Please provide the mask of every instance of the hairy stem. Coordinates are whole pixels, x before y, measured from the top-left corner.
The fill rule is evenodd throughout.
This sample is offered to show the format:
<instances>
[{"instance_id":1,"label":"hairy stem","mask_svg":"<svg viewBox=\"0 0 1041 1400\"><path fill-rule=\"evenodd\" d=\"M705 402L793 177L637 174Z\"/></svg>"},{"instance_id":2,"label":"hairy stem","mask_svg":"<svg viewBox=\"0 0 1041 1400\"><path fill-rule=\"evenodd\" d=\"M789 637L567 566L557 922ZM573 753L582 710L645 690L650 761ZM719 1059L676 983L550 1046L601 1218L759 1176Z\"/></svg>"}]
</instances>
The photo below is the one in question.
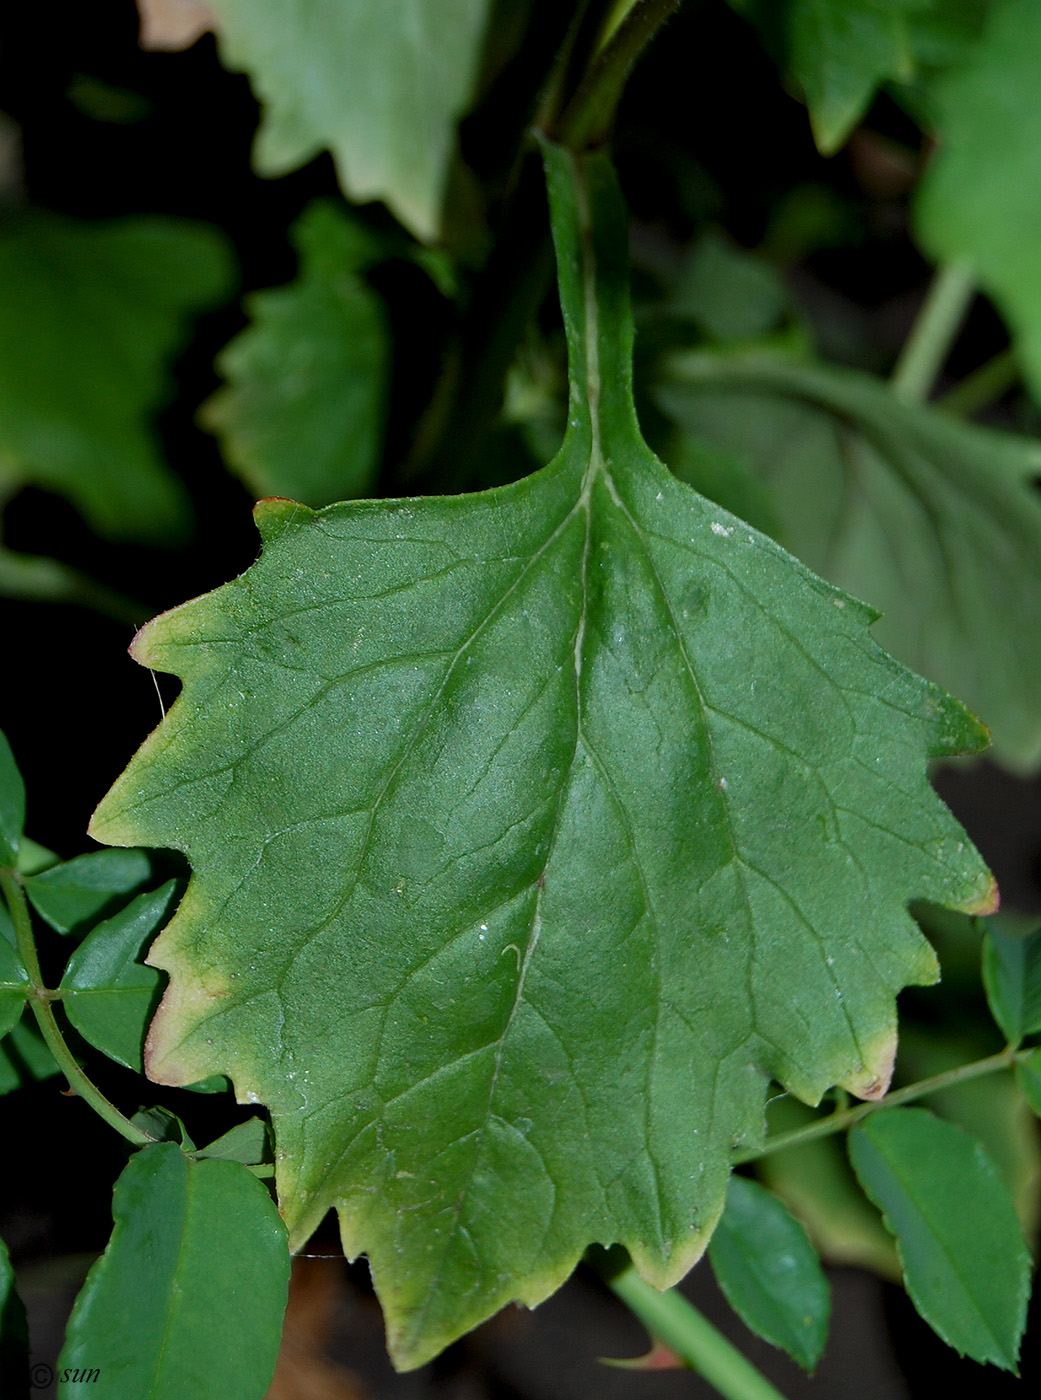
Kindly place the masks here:
<instances>
[{"instance_id":1,"label":"hairy stem","mask_svg":"<svg viewBox=\"0 0 1041 1400\"><path fill-rule=\"evenodd\" d=\"M135 1146L145 1146L158 1140L136 1126L115 1107L88 1077L75 1059L64 1039L51 1005L53 994L44 986L26 896L15 871L0 867L0 884L11 915L15 931L18 951L28 975L30 984L29 1002L46 1045L72 1088L107 1122Z\"/></svg>"},{"instance_id":2,"label":"hairy stem","mask_svg":"<svg viewBox=\"0 0 1041 1400\"><path fill-rule=\"evenodd\" d=\"M769 1137L760 1148L735 1153L731 1161L736 1166L846 1130L876 1112L916 1100L957 1084L1012 1068L1019 1061L1034 1053L1032 1049L1020 1051L1010 1045L1002 1052L935 1075L888 1094L880 1100L837 1111L803 1127Z\"/></svg>"},{"instance_id":3,"label":"hairy stem","mask_svg":"<svg viewBox=\"0 0 1041 1400\"><path fill-rule=\"evenodd\" d=\"M906 403L920 403L925 401L949 353L976 291L974 275L970 266L959 260L940 267L932 281L920 311L895 365L890 381L894 394Z\"/></svg>"},{"instance_id":4,"label":"hairy stem","mask_svg":"<svg viewBox=\"0 0 1041 1400\"><path fill-rule=\"evenodd\" d=\"M661 1293L640 1279L632 1265L617 1268L618 1251L614 1251L591 1261L614 1293L654 1336L663 1342L727 1400L784 1400L780 1393L676 1288Z\"/></svg>"}]
</instances>

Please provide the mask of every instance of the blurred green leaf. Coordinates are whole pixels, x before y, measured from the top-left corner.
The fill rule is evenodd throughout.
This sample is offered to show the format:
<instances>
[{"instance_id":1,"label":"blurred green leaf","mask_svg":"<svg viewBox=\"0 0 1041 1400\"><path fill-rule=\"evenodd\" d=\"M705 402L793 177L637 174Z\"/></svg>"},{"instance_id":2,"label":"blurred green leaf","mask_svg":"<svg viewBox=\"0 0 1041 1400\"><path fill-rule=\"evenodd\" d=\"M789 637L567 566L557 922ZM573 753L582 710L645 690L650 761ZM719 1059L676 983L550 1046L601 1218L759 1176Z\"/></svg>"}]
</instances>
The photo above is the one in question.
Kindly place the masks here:
<instances>
[{"instance_id":1,"label":"blurred green leaf","mask_svg":"<svg viewBox=\"0 0 1041 1400\"><path fill-rule=\"evenodd\" d=\"M15 1278L6 1246L0 1239L0 1394L13 1400L20 1400L29 1393L29 1357L27 1320L24 1306L15 1288Z\"/></svg>"},{"instance_id":2,"label":"blurred green leaf","mask_svg":"<svg viewBox=\"0 0 1041 1400\"><path fill-rule=\"evenodd\" d=\"M261 1118L254 1117L237 1125L198 1153L199 1158L226 1160L247 1164L258 1164L271 1157L269 1124Z\"/></svg>"},{"instance_id":3,"label":"blurred green leaf","mask_svg":"<svg viewBox=\"0 0 1041 1400\"><path fill-rule=\"evenodd\" d=\"M208 226L170 219L141 217L103 223L76 221L38 210L7 217L0 237L0 484L8 493L29 482L70 499L98 534L164 543L185 532L189 509L183 488L164 463L149 419L172 392L167 365L182 342L192 315L229 297L233 280L231 256L223 236Z\"/></svg>"},{"instance_id":4,"label":"blurred green leaf","mask_svg":"<svg viewBox=\"0 0 1041 1400\"><path fill-rule=\"evenodd\" d=\"M148 1026L161 997L162 973L140 961L170 908L178 882L171 880L155 891L138 896L118 914L94 928L70 957L61 984L64 1009L74 1027L90 1044L126 1067L143 1073L143 1049Z\"/></svg>"},{"instance_id":5,"label":"blurred green leaf","mask_svg":"<svg viewBox=\"0 0 1041 1400\"><path fill-rule=\"evenodd\" d=\"M99 850L50 867L39 874L24 878L24 889L33 906L49 925L59 933L76 935L123 904L134 891L151 877L152 867L149 854L141 849Z\"/></svg>"},{"instance_id":6,"label":"blurred green leaf","mask_svg":"<svg viewBox=\"0 0 1041 1400\"><path fill-rule=\"evenodd\" d=\"M256 496L284 496L314 507L369 493L373 485L382 447L389 372L389 335L381 300L357 272L380 253L362 228L333 202L313 202L290 233L301 257L301 273L291 286L255 294L246 301L253 324L224 349L216 365L228 383L205 404L201 421L219 436L226 458Z\"/></svg>"},{"instance_id":7,"label":"blurred green leaf","mask_svg":"<svg viewBox=\"0 0 1041 1400\"><path fill-rule=\"evenodd\" d=\"M884 1227L877 1209L864 1195L850 1167L844 1147L836 1135L812 1140L801 1145L767 1155L755 1162L757 1174L804 1225L820 1254L830 1263L867 1268L888 1279L899 1280L900 1269L892 1239ZM804 1127L819 1117L819 1113L787 1095L768 1104L768 1122L771 1135Z\"/></svg>"},{"instance_id":8,"label":"blurred green leaf","mask_svg":"<svg viewBox=\"0 0 1041 1400\"><path fill-rule=\"evenodd\" d=\"M47 1079L59 1073L58 1067L42 1038L32 1017L28 1015L24 1016L0 1042L0 1096L13 1091L30 1082Z\"/></svg>"},{"instance_id":9,"label":"blurred green leaf","mask_svg":"<svg viewBox=\"0 0 1041 1400\"><path fill-rule=\"evenodd\" d=\"M0 730L0 866L16 868L18 859L19 845L23 835L26 807L26 797L24 783L6 735Z\"/></svg>"},{"instance_id":10,"label":"blurred green leaf","mask_svg":"<svg viewBox=\"0 0 1041 1400\"><path fill-rule=\"evenodd\" d=\"M1017 359L1036 397L1041 396L1041 184L1037 172L1037 152L1041 142L1041 83L1037 80L1041 55L1041 7L1033 0L1002 0L991 5L984 31L965 62L935 83L933 95L938 111L940 144L920 186L916 210L916 226L923 247L938 261L958 260L970 263L984 289L993 297L1015 335Z\"/></svg>"},{"instance_id":11,"label":"blurred green leaf","mask_svg":"<svg viewBox=\"0 0 1041 1400\"><path fill-rule=\"evenodd\" d=\"M794 1220L780 1200L753 1182L735 1174L730 1180L725 1209L709 1244L709 1256L716 1279L731 1306L753 1332L785 1351L806 1370L813 1370L826 1345L830 1312L830 1290L815 1251L803 1226Z\"/></svg>"},{"instance_id":12,"label":"blurred green leaf","mask_svg":"<svg viewBox=\"0 0 1041 1400\"><path fill-rule=\"evenodd\" d=\"M225 66L248 72L264 112L253 161L262 175L281 175L307 162L324 149L331 149L343 191L354 202L383 199L402 223L423 241L433 240L440 231L442 202L449 164L455 145L455 126L471 99L489 5L488 0L401 0L392 5L373 5L370 0L210 0Z\"/></svg>"},{"instance_id":13,"label":"blurred green leaf","mask_svg":"<svg viewBox=\"0 0 1041 1400\"><path fill-rule=\"evenodd\" d=\"M177 1145L165 1143L136 1152L118 1180L113 1201L114 1231L105 1253L92 1268L73 1310L57 1368L99 1369L107 1400L245 1400L262 1400L274 1369L287 1293L289 1260L284 1227L265 1188L245 1168L229 1162L188 1160ZM62 1400L96 1400L97 1385L82 1382L63 1385Z\"/></svg>"},{"instance_id":14,"label":"blurred green leaf","mask_svg":"<svg viewBox=\"0 0 1041 1400\"><path fill-rule=\"evenodd\" d=\"M792 311L792 301L782 276L768 261L743 250L719 230L710 230L695 245L679 274L667 310L674 315L691 319L707 335L721 343L764 338Z\"/></svg>"},{"instance_id":15,"label":"blurred green leaf","mask_svg":"<svg viewBox=\"0 0 1041 1400\"><path fill-rule=\"evenodd\" d=\"M1023 936L988 923L983 943L982 970L989 1005L996 1021L1011 1044L1017 1044L1025 1037L1041 1031L1041 927Z\"/></svg>"},{"instance_id":16,"label":"blurred green leaf","mask_svg":"<svg viewBox=\"0 0 1041 1400\"><path fill-rule=\"evenodd\" d=\"M899 404L885 384L865 374L768 355L695 352L672 357L669 380L657 390L658 402L685 434L741 462L766 485L779 526L778 539L813 569L884 613L873 629L878 641L902 661L962 698L991 728L996 758L1015 770L1032 771L1041 759L1041 500L1033 484L1041 466L1041 444L954 420L934 409ZM690 459L682 450L672 455L681 470Z\"/></svg>"},{"instance_id":17,"label":"blurred green leaf","mask_svg":"<svg viewBox=\"0 0 1041 1400\"><path fill-rule=\"evenodd\" d=\"M886 1224L896 1238L907 1289L918 1311L940 1336L961 1354L1014 1371L1029 1297L1030 1261L1009 1192L982 1146L962 1130L922 1109L899 1108L870 1116L849 1133L850 1156L861 1185L882 1211Z\"/></svg>"},{"instance_id":18,"label":"blurred green leaf","mask_svg":"<svg viewBox=\"0 0 1041 1400\"><path fill-rule=\"evenodd\" d=\"M1041 1048L1038 1048L1028 1057L1016 1065L1016 1079L1019 1087L1034 1113L1041 1118Z\"/></svg>"}]
</instances>

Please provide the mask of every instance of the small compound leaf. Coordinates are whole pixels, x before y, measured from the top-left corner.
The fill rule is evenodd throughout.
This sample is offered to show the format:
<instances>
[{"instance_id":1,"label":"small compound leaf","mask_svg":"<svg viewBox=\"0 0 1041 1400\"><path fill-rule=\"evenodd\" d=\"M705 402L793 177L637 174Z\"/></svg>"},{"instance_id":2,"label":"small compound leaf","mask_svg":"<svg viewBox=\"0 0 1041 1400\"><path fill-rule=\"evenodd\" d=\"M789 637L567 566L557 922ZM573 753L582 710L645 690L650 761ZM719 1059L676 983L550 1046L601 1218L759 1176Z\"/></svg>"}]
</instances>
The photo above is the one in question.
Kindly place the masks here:
<instances>
[{"instance_id":1,"label":"small compound leaf","mask_svg":"<svg viewBox=\"0 0 1041 1400\"><path fill-rule=\"evenodd\" d=\"M906 911L910 897L987 910L996 898L992 877L926 781L925 757L981 745L983 732L967 711L874 647L867 611L671 475L642 442L632 406L625 210L606 159L578 160L552 146L547 156L573 391L566 442L550 466L517 484L469 496L347 503L316 513L284 501L259 504L262 557L241 579L159 618L138 635L137 658L185 677L177 704L93 818L100 840L184 849L195 872L178 912L148 956L172 978L148 1038L149 1075L171 1085L226 1072L239 1098L271 1109L280 1207L297 1245L335 1204L348 1257L368 1253L397 1365L417 1366L512 1298L532 1305L560 1285L591 1242L622 1242L649 1284L674 1283L701 1254L723 1207L734 1141L758 1141L770 1076L813 1102L835 1081L870 1099L885 1092L895 1047L895 991L936 977L934 956Z\"/></svg>"},{"instance_id":2,"label":"small compound leaf","mask_svg":"<svg viewBox=\"0 0 1041 1400\"><path fill-rule=\"evenodd\" d=\"M204 407L201 421L219 436L226 459L257 497L282 496L316 507L370 492L382 446L389 366L389 339L381 299L355 270L375 254L365 230L332 202L313 203L291 231L301 255L301 274L291 286L254 294L246 302L253 324L228 345L218 358L217 369L228 382Z\"/></svg>"},{"instance_id":3,"label":"small compound leaf","mask_svg":"<svg viewBox=\"0 0 1041 1400\"><path fill-rule=\"evenodd\" d=\"M92 1046L129 1068L143 1073L143 1050L147 1029L161 996L162 975L141 961L154 934L164 920L172 902L178 882L171 880L155 891L138 896L118 914L97 926L70 956L61 984L64 1010L73 1026Z\"/></svg>"},{"instance_id":4,"label":"small compound leaf","mask_svg":"<svg viewBox=\"0 0 1041 1400\"><path fill-rule=\"evenodd\" d=\"M225 66L248 72L264 112L253 161L262 175L282 175L329 148L344 192L354 202L383 199L400 221L424 242L437 237L449 161L455 145L455 126L471 99L490 0L409 0L373 5L370 0L210 0Z\"/></svg>"},{"instance_id":5,"label":"small compound leaf","mask_svg":"<svg viewBox=\"0 0 1041 1400\"><path fill-rule=\"evenodd\" d=\"M15 868L18 860L19 845L23 835L26 809L26 798L24 782L5 734L0 730L0 866Z\"/></svg>"},{"instance_id":6,"label":"small compound leaf","mask_svg":"<svg viewBox=\"0 0 1041 1400\"><path fill-rule=\"evenodd\" d=\"M28 1333L25 1309L15 1287L15 1277L6 1246L0 1239L0 1395L13 1398L26 1396L29 1392L28 1349Z\"/></svg>"},{"instance_id":7,"label":"small compound leaf","mask_svg":"<svg viewBox=\"0 0 1041 1400\"><path fill-rule=\"evenodd\" d=\"M29 979L25 968L17 952L6 939L0 938L0 1036L5 1036L19 1020L29 992Z\"/></svg>"},{"instance_id":8,"label":"small compound leaf","mask_svg":"<svg viewBox=\"0 0 1041 1400\"><path fill-rule=\"evenodd\" d=\"M257 1164L270 1159L270 1131L268 1123L262 1119L255 1117L237 1125L198 1153L198 1157L233 1161L245 1164Z\"/></svg>"},{"instance_id":9,"label":"small compound leaf","mask_svg":"<svg viewBox=\"0 0 1041 1400\"><path fill-rule=\"evenodd\" d=\"M684 433L746 464L768 489L783 544L810 566L883 613L874 633L896 657L961 697L990 727L997 759L1017 770L1033 770L1041 758L1041 501L1033 482L1041 470L1041 444L958 421L932 408L900 404L885 384L866 374L754 353L723 355L704 352L674 356L671 381L659 387L657 400Z\"/></svg>"},{"instance_id":10,"label":"small compound leaf","mask_svg":"<svg viewBox=\"0 0 1041 1400\"><path fill-rule=\"evenodd\" d=\"M25 890L36 911L53 929L62 934L80 934L99 919L116 911L136 889L152 876L152 866L148 853L140 850L103 850L89 853L54 866L24 880Z\"/></svg>"},{"instance_id":11,"label":"small compound leaf","mask_svg":"<svg viewBox=\"0 0 1041 1400\"><path fill-rule=\"evenodd\" d=\"M1016 1079L1020 1089L1035 1114L1041 1118L1041 1047L1016 1065Z\"/></svg>"},{"instance_id":12,"label":"small compound leaf","mask_svg":"<svg viewBox=\"0 0 1041 1400\"><path fill-rule=\"evenodd\" d=\"M1017 1044L1025 1037L1041 1031L1041 927L1023 936L988 923L983 943L982 964L983 979L991 1012L1010 1043Z\"/></svg>"},{"instance_id":13,"label":"small compound leaf","mask_svg":"<svg viewBox=\"0 0 1041 1400\"><path fill-rule=\"evenodd\" d=\"M987 7L987 22L968 59L935 83L932 94L938 110L939 148L920 185L916 214L917 231L923 247L938 261L961 260L970 265L1005 317L1015 336L1017 359L1036 397L1041 395L1041 246L1035 233L1041 222L1041 182L1037 177L1037 152L1041 139L1041 86L1037 81L1037 65L1041 44L1041 8L1032 0L1007 0Z\"/></svg>"},{"instance_id":14,"label":"small compound leaf","mask_svg":"<svg viewBox=\"0 0 1041 1400\"><path fill-rule=\"evenodd\" d=\"M849 1134L851 1162L865 1191L878 1206L897 1242L907 1289L919 1313L946 1343L977 1361L1015 1371L1029 1293L1030 1261L1012 1199L994 1164L980 1144L955 1125L941 1121L926 1110L901 1108L870 1116Z\"/></svg>"},{"instance_id":15,"label":"small compound leaf","mask_svg":"<svg viewBox=\"0 0 1041 1400\"><path fill-rule=\"evenodd\" d=\"M24 1016L0 1042L0 1095L4 1095L32 1082L47 1079L59 1073L59 1069L30 1015Z\"/></svg>"},{"instance_id":16,"label":"small compound leaf","mask_svg":"<svg viewBox=\"0 0 1041 1400\"><path fill-rule=\"evenodd\" d=\"M165 1143L136 1152L116 1183L113 1205L114 1231L105 1253L92 1268L75 1305L57 1368L100 1369L106 1400L185 1400L262 1400L275 1366L288 1285L289 1263L285 1231L265 1188L243 1167L230 1162L188 1160L177 1145ZM93 1400L96 1384L64 1384L61 1400Z\"/></svg>"},{"instance_id":17,"label":"small compound leaf","mask_svg":"<svg viewBox=\"0 0 1041 1400\"><path fill-rule=\"evenodd\" d=\"M187 1152L194 1152L195 1146L182 1121L178 1116L162 1106L141 1109L131 1117L131 1121L134 1125L152 1136L156 1141L174 1143Z\"/></svg>"},{"instance_id":18,"label":"small compound leaf","mask_svg":"<svg viewBox=\"0 0 1041 1400\"><path fill-rule=\"evenodd\" d=\"M753 1182L734 1174L730 1181L725 1209L709 1246L709 1256L717 1282L735 1311L752 1331L785 1351L806 1370L813 1370L826 1345L830 1312L830 1288L804 1227L795 1220L778 1198Z\"/></svg>"},{"instance_id":19,"label":"small compound leaf","mask_svg":"<svg viewBox=\"0 0 1041 1400\"><path fill-rule=\"evenodd\" d=\"M8 491L28 482L69 498L100 535L168 542L186 529L190 513L184 489L166 466L148 420L171 392L166 366L181 341L191 315L228 297L232 285L231 261L224 239L214 228L170 219L139 218L107 223L83 223L39 211L6 218L0 241L0 482Z\"/></svg>"}]
</instances>

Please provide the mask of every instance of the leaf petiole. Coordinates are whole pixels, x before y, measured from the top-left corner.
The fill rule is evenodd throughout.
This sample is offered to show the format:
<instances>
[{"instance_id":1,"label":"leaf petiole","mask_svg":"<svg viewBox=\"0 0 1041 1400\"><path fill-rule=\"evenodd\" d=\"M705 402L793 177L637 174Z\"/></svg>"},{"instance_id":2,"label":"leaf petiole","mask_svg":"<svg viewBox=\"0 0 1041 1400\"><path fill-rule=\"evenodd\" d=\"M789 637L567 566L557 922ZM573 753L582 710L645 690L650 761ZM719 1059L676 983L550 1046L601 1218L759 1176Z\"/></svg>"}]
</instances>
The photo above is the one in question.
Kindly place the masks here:
<instances>
[{"instance_id":1,"label":"leaf petiole","mask_svg":"<svg viewBox=\"0 0 1041 1400\"><path fill-rule=\"evenodd\" d=\"M914 1101L957 1084L1012 1068L1034 1052L1034 1048L1019 1051L1012 1045L997 1054L942 1072L890 1093L880 1100L861 1104L849 1109L840 1109L805 1126L772 1136L759 1148L735 1153L731 1162L736 1166L846 1130L876 1112Z\"/></svg>"},{"instance_id":2,"label":"leaf petiole","mask_svg":"<svg viewBox=\"0 0 1041 1400\"><path fill-rule=\"evenodd\" d=\"M0 867L0 884L14 924L18 951L29 978L30 990L28 999L46 1044L69 1084L105 1121L136 1147L146 1146L158 1140L129 1121L88 1077L74 1057L63 1036L51 1005L54 995L44 984L40 967L27 900L21 883L15 871Z\"/></svg>"},{"instance_id":3,"label":"leaf petiole","mask_svg":"<svg viewBox=\"0 0 1041 1400\"><path fill-rule=\"evenodd\" d=\"M898 358L890 379L890 386L895 396L906 403L921 403L925 401L947 357L977 290L973 268L961 261L954 261L939 268L929 288L921 309Z\"/></svg>"}]
</instances>

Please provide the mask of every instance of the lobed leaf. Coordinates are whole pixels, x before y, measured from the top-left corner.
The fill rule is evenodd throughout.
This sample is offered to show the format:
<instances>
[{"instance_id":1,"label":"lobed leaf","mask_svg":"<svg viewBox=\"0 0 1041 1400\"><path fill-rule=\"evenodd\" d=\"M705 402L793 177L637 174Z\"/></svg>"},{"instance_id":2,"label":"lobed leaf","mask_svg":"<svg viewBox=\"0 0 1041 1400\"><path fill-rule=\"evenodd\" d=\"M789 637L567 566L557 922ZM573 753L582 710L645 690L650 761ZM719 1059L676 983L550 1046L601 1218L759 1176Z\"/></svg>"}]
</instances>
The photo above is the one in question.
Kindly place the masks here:
<instances>
[{"instance_id":1,"label":"lobed leaf","mask_svg":"<svg viewBox=\"0 0 1041 1400\"><path fill-rule=\"evenodd\" d=\"M753 1182L734 1174L730 1180L726 1205L708 1250L716 1280L732 1307L753 1332L786 1351L807 1370L812 1370L822 1355L827 1338L830 1309L830 1289L815 1251L803 1226L794 1220L780 1200Z\"/></svg>"},{"instance_id":2,"label":"lobed leaf","mask_svg":"<svg viewBox=\"0 0 1041 1400\"><path fill-rule=\"evenodd\" d=\"M179 345L190 316L227 298L233 278L228 246L214 228L176 220L144 217L104 223L79 222L39 210L6 219L0 244L0 482L8 492L27 482L68 497L100 535L164 542L184 531L189 519L185 490L165 465L148 421L170 392L166 365Z\"/></svg>"},{"instance_id":3,"label":"lobed leaf","mask_svg":"<svg viewBox=\"0 0 1041 1400\"><path fill-rule=\"evenodd\" d=\"M219 436L225 456L256 496L286 496L315 507L363 494L373 486L382 444L389 372L389 337L381 300L357 273L375 255L358 226L332 202L314 202L291 230L302 259L299 278L288 287L254 294L246 302L253 323L218 356L217 368L228 383L205 404L201 421Z\"/></svg>"},{"instance_id":4,"label":"lobed leaf","mask_svg":"<svg viewBox=\"0 0 1041 1400\"><path fill-rule=\"evenodd\" d=\"M812 1103L835 1081L868 1098L886 1091L895 1044L894 994L904 984L935 979L935 958L905 909L911 896L983 910L995 900L993 880L925 779L925 757L980 746L983 731L961 706L887 657L867 636L870 612L669 474L644 445L633 413L625 214L607 162L546 148L572 384L568 437L551 465L520 483L471 496L338 505L316 513L280 500L257 507L264 553L243 577L154 621L134 644L138 660L184 678L176 705L95 814L92 831L103 841L178 846L195 870L179 911L148 956L172 978L148 1039L149 1075L171 1085L228 1073L241 1100L271 1108L280 1206L297 1246L335 1204L348 1256L368 1253L396 1364L415 1367L512 1298L534 1305L562 1282L590 1242L624 1243L645 1280L665 1288L700 1256L723 1208L732 1146L762 1137L765 1087L772 1076Z\"/></svg>"},{"instance_id":5,"label":"lobed leaf","mask_svg":"<svg viewBox=\"0 0 1041 1400\"><path fill-rule=\"evenodd\" d=\"M92 1046L129 1068L143 1073L143 1049L147 1029L160 998L162 974L140 962L154 934L163 921L172 902L178 882L171 880L155 891L139 896L117 915L99 924L72 953L61 981L64 1009L72 1025Z\"/></svg>"},{"instance_id":6,"label":"lobed leaf","mask_svg":"<svg viewBox=\"0 0 1041 1400\"><path fill-rule=\"evenodd\" d=\"M1010 1043L1017 1044L1025 1037L1041 1030L1041 927L1025 935L1006 931L992 924L987 926L983 944L982 967L983 979L991 1012Z\"/></svg>"},{"instance_id":7,"label":"lobed leaf","mask_svg":"<svg viewBox=\"0 0 1041 1400\"><path fill-rule=\"evenodd\" d=\"M886 385L865 374L758 354L725 356L697 353L674 357L672 382L658 390L659 403L687 435L735 458L767 486L781 541L813 568L881 611L877 638L901 660L962 697L988 723L997 758L1015 770L1030 771L1041 762L1041 713L1035 700L1041 686L1041 502L1033 482L1041 469L1041 444L951 419L935 409L899 404ZM697 454L680 453L676 464L694 484L710 487Z\"/></svg>"},{"instance_id":8,"label":"lobed leaf","mask_svg":"<svg viewBox=\"0 0 1041 1400\"><path fill-rule=\"evenodd\" d=\"M60 1384L60 1400L88 1400L98 1388L89 1378L92 1370L101 1372L106 1400L183 1400L262 1400L274 1369L288 1287L289 1261L284 1229L264 1187L245 1169L231 1162L190 1161L175 1143L163 1143L135 1153L116 1184L113 1203L114 1230L106 1251L92 1268L74 1307L57 1369L83 1371L85 1379Z\"/></svg>"},{"instance_id":9,"label":"lobed leaf","mask_svg":"<svg viewBox=\"0 0 1041 1400\"><path fill-rule=\"evenodd\" d=\"M449 164L455 145L455 125L471 100L489 6L487 0L440 0L434 8L425 0L403 0L375 6L367 0L210 0L225 67L247 71L264 110L253 161L262 175L283 175L327 148L332 152L343 191L356 203L382 198L402 223L421 240L432 241L440 230L442 202Z\"/></svg>"},{"instance_id":10,"label":"lobed leaf","mask_svg":"<svg viewBox=\"0 0 1041 1400\"><path fill-rule=\"evenodd\" d=\"M1030 1260L1009 1192L982 1146L959 1128L933 1117L927 1110L902 1108L870 1116L849 1134L851 1162L865 1191L883 1212L885 1222L896 1239L908 1292L919 1312L938 1334L961 1354L1015 1371L1030 1285Z\"/></svg>"}]
</instances>

